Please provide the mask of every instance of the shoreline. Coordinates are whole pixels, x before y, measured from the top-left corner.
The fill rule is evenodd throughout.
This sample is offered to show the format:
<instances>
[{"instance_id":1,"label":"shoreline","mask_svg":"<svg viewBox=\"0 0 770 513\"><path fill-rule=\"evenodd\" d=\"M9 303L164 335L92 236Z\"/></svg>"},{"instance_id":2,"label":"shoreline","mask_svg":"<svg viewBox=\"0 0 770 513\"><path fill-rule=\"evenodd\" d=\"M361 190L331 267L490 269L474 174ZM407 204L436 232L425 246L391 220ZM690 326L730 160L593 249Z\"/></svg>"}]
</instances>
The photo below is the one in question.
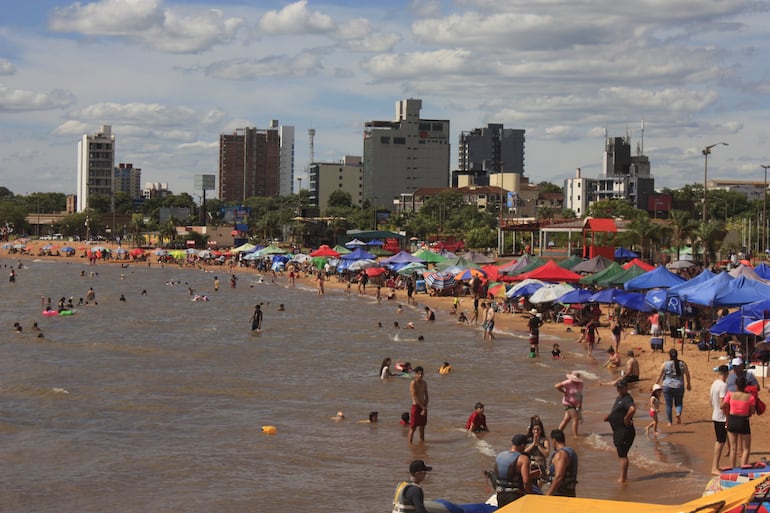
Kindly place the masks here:
<instances>
[{"instance_id":1,"label":"shoreline","mask_svg":"<svg viewBox=\"0 0 770 513\"><path fill-rule=\"evenodd\" d=\"M689 453L697 457L697 472L710 476L714 441L709 389L716 376L712 368L728 362L719 358L723 353L699 351L696 344L685 343L684 347L668 337L664 338L665 353L651 351L648 335L629 335L623 337L619 351L623 357L628 349L633 348L640 365L641 382L632 384L630 391L637 405L637 437L645 436L641 431L648 422L647 405L649 390L658 374L660 366L668 359L668 349L676 346L681 360L687 362L691 375L692 390L685 393L685 401L681 424L668 427L663 414L658 428L662 437L668 442L683 446ZM436 312L437 322L452 322L460 328L478 330L478 337L482 336L480 326L464 325L456 322L456 316L450 314L453 298L418 293L414 295L419 312L427 305ZM752 416L752 440L751 463L770 456L770 441L765 434L770 424L770 414ZM603 326L600 330L601 342L595 349L593 361L586 355L574 359L575 368L593 366L601 381L609 381L618 376L601 367L610 338L608 328ZM550 348L543 343L542 336L557 337L563 350L568 344L574 344L579 335L578 329L568 333L565 324L548 322L541 327L541 358L550 358ZM495 331L526 335L528 331L527 325L528 313L497 313ZM30 255L8 254L3 256L9 260L50 260L89 267L88 260L77 255L72 257L38 256L34 250ZM346 283L333 278L324 282L325 290L345 294ZM190 271L217 270L222 274L232 272L228 266L213 266L189 267L179 266ZM315 278L302 275L296 281L314 293L316 287ZM406 291L398 289L395 300L382 300L394 304L406 304ZM143 263L119 260L100 261L96 266L115 264L143 265ZM264 274L250 268L233 267L232 274ZM460 311L472 309L472 297L460 297ZM760 396L767 403L767 383L759 375L758 380L763 390ZM516 337L524 354L528 353L529 345L525 338ZM512 337L499 333L494 343L510 342ZM287 286L288 275L284 273L278 275L277 282ZM602 322L606 325L608 305L602 305ZM374 298L377 290L370 286L365 295ZM725 467L728 459L723 456L721 463ZM359 294L354 286L350 294ZM633 447L630 456L633 467Z\"/></svg>"}]
</instances>

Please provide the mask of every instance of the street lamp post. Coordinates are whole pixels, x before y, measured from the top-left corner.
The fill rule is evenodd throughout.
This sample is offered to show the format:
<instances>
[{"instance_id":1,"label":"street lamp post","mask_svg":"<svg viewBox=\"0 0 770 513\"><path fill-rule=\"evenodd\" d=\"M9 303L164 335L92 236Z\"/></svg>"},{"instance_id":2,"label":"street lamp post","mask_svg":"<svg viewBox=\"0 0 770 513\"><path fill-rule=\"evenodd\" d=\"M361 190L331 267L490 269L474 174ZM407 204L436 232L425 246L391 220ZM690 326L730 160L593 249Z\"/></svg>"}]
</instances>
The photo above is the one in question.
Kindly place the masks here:
<instances>
[{"instance_id":1,"label":"street lamp post","mask_svg":"<svg viewBox=\"0 0 770 513\"><path fill-rule=\"evenodd\" d=\"M760 165L764 170L764 177L763 200L763 236L764 250L767 251L768 247L768 225L766 217L767 211L767 171L770 165Z\"/></svg>"},{"instance_id":2,"label":"street lamp post","mask_svg":"<svg viewBox=\"0 0 770 513\"><path fill-rule=\"evenodd\" d=\"M301 217L301 189L302 191L301 185L302 181L302 177L297 177L298 185L298 193L297 191L298 199L298 211L297 215Z\"/></svg>"},{"instance_id":3,"label":"street lamp post","mask_svg":"<svg viewBox=\"0 0 770 513\"><path fill-rule=\"evenodd\" d=\"M711 153L711 149L719 145L723 145L728 146L728 143L724 142L720 142L705 147L702 151L702 153L704 156L704 188L703 195L702 218L702 222L706 223L707 201L707 181L708 161L708 157Z\"/></svg>"}]
</instances>

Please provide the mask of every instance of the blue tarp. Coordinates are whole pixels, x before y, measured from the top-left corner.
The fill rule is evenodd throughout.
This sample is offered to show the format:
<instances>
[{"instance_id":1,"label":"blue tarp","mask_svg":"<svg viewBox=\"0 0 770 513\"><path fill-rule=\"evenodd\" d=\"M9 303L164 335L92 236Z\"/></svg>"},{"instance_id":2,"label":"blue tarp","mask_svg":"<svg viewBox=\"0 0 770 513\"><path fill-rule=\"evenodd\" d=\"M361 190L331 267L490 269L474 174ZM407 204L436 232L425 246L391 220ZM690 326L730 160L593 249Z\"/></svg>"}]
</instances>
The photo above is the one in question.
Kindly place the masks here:
<instances>
[{"instance_id":1,"label":"blue tarp","mask_svg":"<svg viewBox=\"0 0 770 513\"><path fill-rule=\"evenodd\" d=\"M755 273L762 279L770 279L770 267L767 263L763 262L754 268Z\"/></svg>"},{"instance_id":2,"label":"blue tarp","mask_svg":"<svg viewBox=\"0 0 770 513\"><path fill-rule=\"evenodd\" d=\"M625 290L629 291L650 289L657 288L666 288L675 286L685 282L686 280L670 271L663 266L660 266L648 272L630 280L624 284Z\"/></svg>"}]
</instances>

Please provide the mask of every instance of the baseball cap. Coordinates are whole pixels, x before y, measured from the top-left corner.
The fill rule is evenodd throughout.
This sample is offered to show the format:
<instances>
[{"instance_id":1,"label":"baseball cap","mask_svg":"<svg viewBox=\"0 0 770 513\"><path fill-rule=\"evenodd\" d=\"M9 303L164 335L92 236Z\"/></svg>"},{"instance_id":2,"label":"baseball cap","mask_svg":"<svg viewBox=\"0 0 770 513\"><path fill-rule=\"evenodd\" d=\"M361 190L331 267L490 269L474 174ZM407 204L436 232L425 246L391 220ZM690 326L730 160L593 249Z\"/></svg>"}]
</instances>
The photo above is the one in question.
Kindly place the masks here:
<instances>
[{"instance_id":1,"label":"baseball cap","mask_svg":"<svg viewBox=\"0 0 770 513\"><path fill-rule=\"evenodd\" d=\"M742 358L737 357L732 359L731 364L733 366L739 366L744 364L744 362Z\"/></svg>"},{"instance_id":2,"label":"baseball cap","mask_svg":"<svg viewBox=\"0 0 770 513\"><path fill-rule=\"evenodd\" d=\"M411 462L409 469L410 474L414 474L418 472L425 471L431 471L433 467L426 466L424 460L415 460Z\"/></svg>"},{"instance_id":3,"label":"baseball cap","mask_svg":"<svg viewBox=\"0 0 770 513\"><path fill-rule=\"evenodd\" d=\"M525 435L521 434L516 434L512 439L512 444L515 446L522 445L526 444L527 439Z\"/></svg>"}]
</instances>

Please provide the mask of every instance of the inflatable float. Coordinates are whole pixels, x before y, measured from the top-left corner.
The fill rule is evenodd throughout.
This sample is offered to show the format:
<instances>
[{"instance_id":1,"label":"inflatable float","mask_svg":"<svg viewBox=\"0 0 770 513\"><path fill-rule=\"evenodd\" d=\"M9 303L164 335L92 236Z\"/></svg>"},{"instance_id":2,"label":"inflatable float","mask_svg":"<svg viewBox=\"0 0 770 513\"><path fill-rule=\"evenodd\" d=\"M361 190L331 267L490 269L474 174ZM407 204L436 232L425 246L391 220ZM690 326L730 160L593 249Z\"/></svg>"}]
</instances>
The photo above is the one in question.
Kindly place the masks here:
<instances>
[{"instance_id":1,"label":"inflatable float","mask_svg":"<svg viewBox=\"0 0 770 513\"><path fill-rule=\"evenodd\" d=\"M56 310L44 310L41 315L49 317L58 316L59 314L60 313Z\"/></svg>"},{"instance_id":2,"label":"inflatable float","mask_svg":"<svg viewBox=\"0 0 770 513\"><path fill-rule=\"evenodd\" d=\"M59 316L70 316L75 314L77 310L71 309L68 310L63 310L59 312Z\"/></svg>"},{"instance_id":3,"label":"inflatable float","mask_svg":"<svg viewBox=\"0 0 770 513\"><path fill-rule=\"evenodd\" d=\"M721 469L719 476L714 476L708 483L703 495L711 495L761 477L770 477L770 465L765 461L761 461L756 463L740 467Z\"/></svg>"},{"instance_id":4,"label":"inflatable float","mask_svg":"<svg viewBox=\"0 0 770 513\"><path fill-rule=\"evenodd\" d=\"M266 434L273 435L277 433L277 428L274 426L267 425L261 427L262 432Z\"/></svg>"}]
</instances>

